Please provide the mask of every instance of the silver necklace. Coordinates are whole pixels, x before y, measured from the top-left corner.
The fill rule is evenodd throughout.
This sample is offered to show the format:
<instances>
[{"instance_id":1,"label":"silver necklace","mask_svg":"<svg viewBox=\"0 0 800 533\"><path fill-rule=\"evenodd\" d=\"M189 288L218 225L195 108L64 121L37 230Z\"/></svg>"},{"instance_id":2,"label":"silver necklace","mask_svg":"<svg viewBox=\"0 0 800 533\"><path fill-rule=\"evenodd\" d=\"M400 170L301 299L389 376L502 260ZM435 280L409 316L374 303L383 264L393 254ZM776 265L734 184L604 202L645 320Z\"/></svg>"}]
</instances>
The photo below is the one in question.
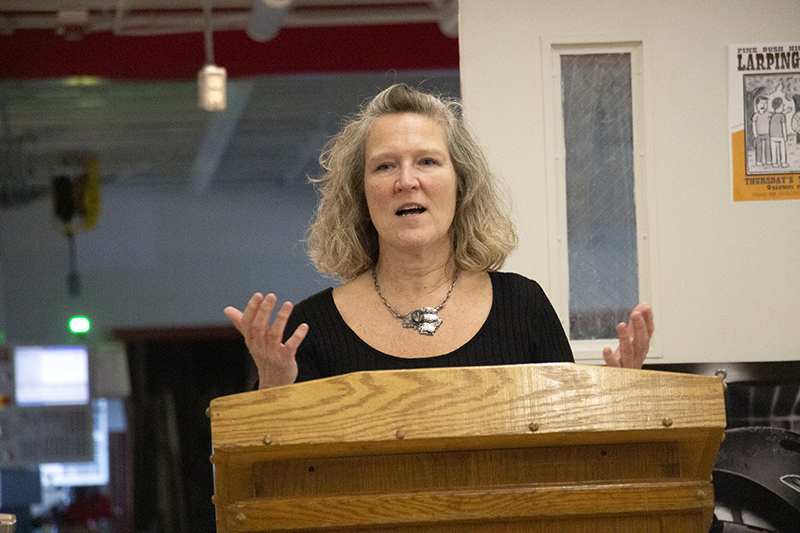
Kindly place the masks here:
<instances>
[{"instance_id":1,"label":"silver necklace","mask_svg":"<svg viewBox=\"0 0 800 533\"><path fill-rule=\"evenodd\" d=\"M402 327L409 329L416 329L420 335L425 335L432 336L442 323L442 319L438 316L438 312L442 309L449 299L458 278L459 272L457 269L451 285L443 302L438 306L434 308L430 307L423 307L404 315L399 314L395 309L391 307L382 294L378 284L375 265L373 266L372 273L373 280L376 291L379 297L383 303L395 317L402 320Z\"/></svg>"}]
</instances>

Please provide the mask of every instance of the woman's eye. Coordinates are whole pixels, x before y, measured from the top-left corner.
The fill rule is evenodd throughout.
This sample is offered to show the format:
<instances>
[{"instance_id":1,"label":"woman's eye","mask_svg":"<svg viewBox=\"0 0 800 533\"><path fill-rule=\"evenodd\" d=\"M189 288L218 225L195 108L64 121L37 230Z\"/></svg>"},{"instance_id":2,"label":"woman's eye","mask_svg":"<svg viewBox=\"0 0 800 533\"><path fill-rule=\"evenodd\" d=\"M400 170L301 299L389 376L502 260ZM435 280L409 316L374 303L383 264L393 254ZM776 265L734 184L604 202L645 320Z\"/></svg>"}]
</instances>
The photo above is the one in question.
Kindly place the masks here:
<instances>
[{"instance_id":1,"label":"woman's eye","mask_svg":"<svg viewBox=\"0 0 800 533\"><path fill-rule=\"evenodd\" d=\"M436 160L432 158L423 158L420 163L425 166L431 165L435 165L436 164Z\"/></svg>"},{"instance_id":2,"label":"woman's eye","mask_svg":"<svg viewBox=\"0 0 800 533\"><path fill-rule=\"evenodd\" d=\"M386 170L390 168L390 165L387 163L382 163L378 165L377 165L376 169L377 171L381 171Z\"/></svg>"}]
</instances>

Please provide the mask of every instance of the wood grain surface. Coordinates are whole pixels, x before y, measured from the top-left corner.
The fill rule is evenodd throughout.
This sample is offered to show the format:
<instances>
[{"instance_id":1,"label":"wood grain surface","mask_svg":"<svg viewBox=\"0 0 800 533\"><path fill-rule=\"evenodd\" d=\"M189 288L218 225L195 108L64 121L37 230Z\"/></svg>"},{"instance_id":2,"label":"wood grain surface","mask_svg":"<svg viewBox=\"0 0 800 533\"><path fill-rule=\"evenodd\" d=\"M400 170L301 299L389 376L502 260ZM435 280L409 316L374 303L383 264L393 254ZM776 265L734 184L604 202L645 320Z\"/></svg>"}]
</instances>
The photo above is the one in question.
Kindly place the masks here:
<instances>
[{"instance_id":1,"label":"wood grain surface","mask_svg":"<svg viewBox=\"0 0 800 533\"><path fill-rule=\"evenodd\" d=\"M475 532L641 531L661 533L707 531L713 512L713 487L709 479L725 428L724 385L720 378L570 364L551 364L356 373L317 381L213 399L210 409L218 532L302 531Z\"/></svg>"},{"instance_id":2,"label":"wood grain surface","mask_svg":"<svg viewBox=\"0 0 800 533\"><path fill-rule=\"evenodd\" d=\"M599 516L617 514L635 514L644 508L650 513L667 513L690 509L700 512L713 506L713 491L708 484L696 483L660 483L655 491L652 484L599 484L576 487L551 486L531 487L518 487L490 490L450 490L397 494L383 494L314 498L297 498L249 500L232 505L228 511L228 531L260 531L264 524L269 524L270 530L301 530L410 524L432 524L453 521L469 522L517 519L554 518L565 516Z\"/></svg>"},{"instance_id":3,"label":"wood grain surface","mask_svg":"<svg viewBox=\"0 0 800 533\"><path fill-rule=\"evenodd\" d=\"M572 364L548 364L391 371L354 373L327 379L217 398L211 401L212 440L216 449L262 446L267 437L271 447L341 443L372 443L401 440L537 435L591 432L658 430L725 426L723 384L720 378L651 371L622 369Z\"/></svg>"}]
</instances>

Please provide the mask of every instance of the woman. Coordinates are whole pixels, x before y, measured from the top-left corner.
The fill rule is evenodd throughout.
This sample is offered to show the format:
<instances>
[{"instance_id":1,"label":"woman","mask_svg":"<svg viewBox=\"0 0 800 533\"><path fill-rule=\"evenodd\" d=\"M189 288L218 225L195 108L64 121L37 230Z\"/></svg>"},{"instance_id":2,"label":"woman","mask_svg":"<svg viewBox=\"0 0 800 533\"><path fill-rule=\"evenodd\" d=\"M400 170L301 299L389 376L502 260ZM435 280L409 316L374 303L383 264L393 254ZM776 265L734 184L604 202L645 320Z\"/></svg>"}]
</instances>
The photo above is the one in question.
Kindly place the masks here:
<instances>
[{"instance_id":1,"label":"woman","mask_svg":"<svg viewBox=\"0 0 800 533\"><path fill-rule=\"evenodd\" d=\"M570 346L555 312L538 284L520 275L496 272L517 243L513 225L498 202L493 176L481 150L464 127L459 103L425 94L401 83L384 90L327 145L319 160L327 172L320 180L323 194L308 241L311 258L321 272L334 275L346 282L335 289L322 291L294 307L286 301L270 325L270 319L277 300L274 294L253 296L243 313L229 306L224 311L244 337L258 369L260 389L361 370L573 361ZM640 368L654 328L651 308L642 302L632 311L629 324L618 324L620 343L615 352L606 347L603 354L608 365Z\"/></svg>"}]
</instances>

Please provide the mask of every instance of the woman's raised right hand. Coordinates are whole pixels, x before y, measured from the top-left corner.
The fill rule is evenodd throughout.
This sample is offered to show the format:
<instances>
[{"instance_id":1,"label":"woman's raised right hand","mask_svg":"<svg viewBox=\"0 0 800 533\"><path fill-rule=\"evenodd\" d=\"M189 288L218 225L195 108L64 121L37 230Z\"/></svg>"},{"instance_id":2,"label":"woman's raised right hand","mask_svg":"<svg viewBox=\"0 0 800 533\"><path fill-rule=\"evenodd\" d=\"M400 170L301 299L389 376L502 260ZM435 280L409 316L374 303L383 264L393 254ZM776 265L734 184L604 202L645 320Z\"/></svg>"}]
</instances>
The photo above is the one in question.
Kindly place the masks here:
<instances>
[{"instance_id":1,"label":"woman's raised right hand","mask_svg":"<svg viewBox=\"0 0 800 533\"><path fill-rule=\"evenodd\" d=\"M299 373L295 357L296 351L308 332L309 326L305 324L300 324L289 339L283 344L284 329L294 306L289 302L284 302L271 326L270 319L277 300L276 296L270 293L265 298L261 293L257 293L250 299L243 313L234 307L228 307L223 311L242 335L258 370L259 388L262 389L294 383Z\"/></svg>"}]
</instances>

